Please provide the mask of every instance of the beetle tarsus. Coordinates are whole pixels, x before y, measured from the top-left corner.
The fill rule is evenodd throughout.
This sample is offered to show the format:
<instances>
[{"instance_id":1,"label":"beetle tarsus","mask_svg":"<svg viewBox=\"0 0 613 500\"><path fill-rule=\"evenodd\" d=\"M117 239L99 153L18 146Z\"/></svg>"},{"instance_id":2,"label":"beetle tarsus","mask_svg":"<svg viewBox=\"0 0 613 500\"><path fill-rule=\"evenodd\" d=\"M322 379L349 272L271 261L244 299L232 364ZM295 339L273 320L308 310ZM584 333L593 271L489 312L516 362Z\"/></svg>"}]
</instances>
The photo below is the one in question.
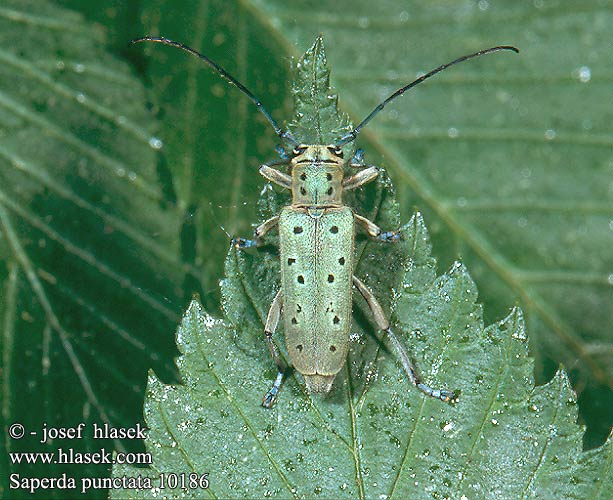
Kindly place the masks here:
<instances>
[{"instance_id":1,"label":"beetle tarsus","mask_svg":"<svg viewBox=\"0 0 613 500\"><path fill-rule=\"evenodd\" d=\"M270 390L267 392L263 399L262 404L263 407L269 409L274 405L277 399L278 394L283 381L284 375L283 371L279 371L276 378L274 383Z\"/></svg>"},{"instance_id":2,"label":"beetle tarsus","mask_svg":"<svg viewBox=\"0 0 613 500\"><path fill-rule=\"evenodd\" d=\"M416 387L420 390L425 394L436 399L439 399L444 402L454 401L457 397L455 392L446 390L433 389L427 385L421 382L416 383Z\"/></svg>"},{"instance_id":3,"label":"beetle tarsus","mask_svg":"<svg viewBox=\"0 0 613 500\"><path fill-rule=\"evenodd\" d=\"M247 248L256 247L258 246L258 241L256 240L252 240L239 237L236 237L232 239L232 244L235 248L239 249L243 249Z\"/></svg>"},{"instance_id":4,"label":"beetle tarsus","mask_svg":"<svg viewBox=\"0 0 613 500\"><path fill-rule=\"evenodd\" d=\"M384 242L394 242L400 239L401 239L401 234L400 232L392 231L386 231L388 232L383 232L378 235L377 239Z\"/></svg>"},{"instance_id":5,"label":"beetle tarsus","mask_svg":"<svg viewBox=\"0 0 613 500\"><path fill-rule=\"evenodd\" d=\"M289 154L288 154L286 149L281 145L280 144L275 147L275 150L279 156L282 160L286 160L289 158Z\"/></svg>"},{"instance_id":6,"label":"beetle tarsus","mask_svg":"<svg viewBox=\"0 0 613 500\"><path fill-rule=\"evenodd\" d=\"M365 165L364 160L364 149L362 148L358 148L349 163L351 167L355 167L357 168Z\"/></svg>"}]
</instances>

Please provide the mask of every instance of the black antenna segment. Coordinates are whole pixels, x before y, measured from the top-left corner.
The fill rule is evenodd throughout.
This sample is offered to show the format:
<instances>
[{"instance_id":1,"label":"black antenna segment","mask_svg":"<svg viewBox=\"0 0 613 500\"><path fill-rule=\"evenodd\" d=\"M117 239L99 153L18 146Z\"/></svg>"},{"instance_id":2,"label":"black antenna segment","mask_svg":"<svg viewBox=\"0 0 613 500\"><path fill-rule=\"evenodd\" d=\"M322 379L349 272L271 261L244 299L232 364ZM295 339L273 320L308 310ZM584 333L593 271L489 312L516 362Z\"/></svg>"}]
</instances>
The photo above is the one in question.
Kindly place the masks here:
<instances>
[{"instance_id":1,"label":"black antenna segment","mask_svg":"<svg viewBox=\"0 0 613 500\"><path fill-rule=\"evenodd\" d=\"M357 126L350 132L341 138L335 145L341 147L355 140L360 131L391 101L405 93L408 90L449 67L458 63L493 52L505 50L510 50L518 54L520 50L513 46L496 46L490 48L481 50L471 54L465 55L438 67L421 76L412 82L401 88L396 91L383 101Z\"/></svg>"},{"instance_id":2,"label":"black antenna segment","mask_svg":"<svg viewBox=\"0 0 613 500\"><path fill-rule=\"evenodd\" d=\"M270 123L273 127L277 135L283 140L290 141L294 146L298 144L289 131L284 131L272 117L270 113L266 110L260 100L256 98L252 92L220 66L211 59L188 46L178 42L162 37L154 37L146 36L131 41L130 43L134 44L144 42L154 42L175 47L183 50L197 57L217 72L220 76L231 84L235 86L251 100L258 108Z\"/></svg>"}]
</instances>

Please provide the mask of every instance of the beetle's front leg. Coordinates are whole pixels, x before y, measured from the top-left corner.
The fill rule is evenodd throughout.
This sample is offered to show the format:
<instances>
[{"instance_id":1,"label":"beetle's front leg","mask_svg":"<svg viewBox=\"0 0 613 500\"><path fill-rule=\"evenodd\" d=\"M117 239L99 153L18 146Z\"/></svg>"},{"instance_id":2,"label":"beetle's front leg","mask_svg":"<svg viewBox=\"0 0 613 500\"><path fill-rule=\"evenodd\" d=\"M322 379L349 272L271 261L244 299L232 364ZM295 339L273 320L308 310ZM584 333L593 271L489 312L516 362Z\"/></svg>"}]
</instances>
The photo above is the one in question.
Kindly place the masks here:
<instances>
[{"instance_id":1,"label":"beetle's front leg","mask_svg":"<svg viewBox=\"0 0 613 500\"><path fill-rule=\"evenodd\" d=\"M259 172L263 177L272 182L278 185L287 189L292 189L292 180L291 176L265 164L260 166Z\"/></svg>"},{"instance_id":2,"label":"beetle's front leg","mask_svg":"<svg viewBox=\"0 0 613 500\"><path fill-rule=\"evenodd\" d=\"M238 237L232 239L232 243L236 248L241 249L260 246L262 245L262 238L273 228L278 225L279 216L274 216L263 223L256 228L254 232L254 239L246 239Z\"/></svg>"},{"instance_id":3,"label":"beetle's front leg","mask_svg":"<svg viewBox=\"0 0 613 500\"><path fill-rule=\"evenodd\" d=\"M380 227L375 224L368 219L357 214L354 214L356 222L362 226L368 234L370 236L375 239L379 241L388 242L393 242L397 240L401 237L399 232L393 231L389 231L383 232Z\"/></svg>"},{"instance_id":4,"label":"beetle's front leg","mask_svg":"<svg viewBox=\"0 0 613 500\"><path fill-rule=\"evenodd\" d=\"M355 276L353 276L353 283L366 301L373 315L375 322L379 328L385 332L396 352L408 377L410 382L426 395L447 402L453 400L456 396L454 392L442 389L434 389L421 381L412 362L408 354L391 329L390 324L385 315L380 305L368 287Z\"/></svg>"}]
</instances>

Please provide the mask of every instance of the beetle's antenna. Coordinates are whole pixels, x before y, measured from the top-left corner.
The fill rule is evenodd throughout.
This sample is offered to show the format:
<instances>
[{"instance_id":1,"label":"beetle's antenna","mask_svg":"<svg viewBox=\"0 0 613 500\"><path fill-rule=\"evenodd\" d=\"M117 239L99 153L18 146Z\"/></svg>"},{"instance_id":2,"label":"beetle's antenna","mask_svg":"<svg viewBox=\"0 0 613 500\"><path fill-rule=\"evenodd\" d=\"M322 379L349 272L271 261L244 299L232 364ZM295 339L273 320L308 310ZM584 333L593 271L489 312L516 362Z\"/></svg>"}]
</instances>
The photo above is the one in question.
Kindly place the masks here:
<instances>
[{"instance_id":1,"label":"beetle's antenna","mask_svg":"<svg viewBox=\"0 0 613 500\"><path fill-rule=\"evenodd\" d=\"M266 110L260 100L256 98L252 92L220 66L211 59L188 46L178 42L162 37L152 37L146 36L131 41L130 43L134 44L142 42L156 42L175 47L183 50L199 58L216 71L220 76L231 84L235 86L251 100L258 108L270 123L273 127L276 133L282 140L286 140L290 142L295 146L297 142L293 137L289 131L284 131L272 117L270 113Z\"/></svg>"},{"instance_id":2,"label":"beetle's antenna","mask_svg":"<svg viewBox=\"0 0 613 500\"><path fill-rule=\"evenodd\" d=\"M396 91L382 102L357 126L350 132L341 138L335 145L341 147L355 140L360 131L364 127L391 101L405 93L408 90L449 67L458 63L493 52L504 50L510 50L518 54L519 50L513 46L496 46L460 57L452 61L442 65L421 76L412 82L401 88Z\"/></svg>"}]
</instances>

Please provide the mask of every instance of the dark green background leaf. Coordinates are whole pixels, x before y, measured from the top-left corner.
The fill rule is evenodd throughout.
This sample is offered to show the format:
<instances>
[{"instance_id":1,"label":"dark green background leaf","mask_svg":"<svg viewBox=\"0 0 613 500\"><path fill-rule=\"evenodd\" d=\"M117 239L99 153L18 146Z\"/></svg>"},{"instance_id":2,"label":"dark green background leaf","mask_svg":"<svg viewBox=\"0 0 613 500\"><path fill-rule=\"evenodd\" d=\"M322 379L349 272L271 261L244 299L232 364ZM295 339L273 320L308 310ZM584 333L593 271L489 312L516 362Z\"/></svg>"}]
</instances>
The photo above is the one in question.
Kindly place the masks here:
<instances>
[{"instance_id":1,"label":"dark green background leaf","mask_svg":"<svg viewBox=\"0 0 613 500\"><path fill-rule=\"evenodd\" d=\"M176 352L169 332L186 300L181 287L188 268L179 259L178 237L181 215L170 199L160 178L153 124L142 86L126 64L105 52L100 30L94 29L79 16L43 1L4 1L0 9L0 245L3 257L0 267L2 330L0 341L2 364L0 372L2 429L15 422L25 425L27 435L21 440L2 439L0 497L8 486L8 473L39 477L55 477L66 471L73 477L105 475L105 466L52 464L45 466L11 466L6 451L52 451L70 446L77 452L97 450L101 447L135 450L143 447L139 441L112 442L92 439L91 423L109 422L117 426L132 426L139 421L146 371L153 366L164 380L174 380L172 357ZM84 421L88 427L84 439L40 444L43 422L50 427L70 427ZM38 494L66 498L67 493L54 489Z\"/></svg>"}]
</instances>

